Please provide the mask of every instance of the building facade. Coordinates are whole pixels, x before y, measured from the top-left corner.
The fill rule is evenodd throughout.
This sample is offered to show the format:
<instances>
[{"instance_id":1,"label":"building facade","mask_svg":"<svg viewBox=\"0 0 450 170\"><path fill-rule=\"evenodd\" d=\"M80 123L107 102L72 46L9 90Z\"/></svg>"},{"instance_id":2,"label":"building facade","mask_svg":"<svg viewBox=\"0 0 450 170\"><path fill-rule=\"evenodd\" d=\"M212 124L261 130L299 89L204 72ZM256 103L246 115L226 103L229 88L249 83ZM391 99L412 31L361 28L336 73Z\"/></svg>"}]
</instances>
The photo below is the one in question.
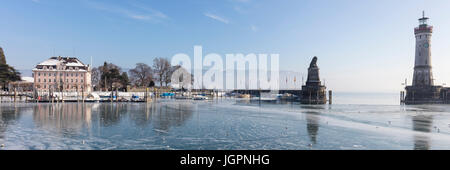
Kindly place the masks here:
<instances>
[{"instance_id":1,"label":"building facade","mask_svg":"<svg viewBox=\"0 0 450 170\"><path fill-rule=\"evenodd\" d=\"M79 59L72 57L51 57L51 58L38 64L33 70L34 88L39 91L50 92L48 91L59 92L86 92L88 93L92 91L91 78L91 67L82 63Z\"/></svg>"}]
</instances>

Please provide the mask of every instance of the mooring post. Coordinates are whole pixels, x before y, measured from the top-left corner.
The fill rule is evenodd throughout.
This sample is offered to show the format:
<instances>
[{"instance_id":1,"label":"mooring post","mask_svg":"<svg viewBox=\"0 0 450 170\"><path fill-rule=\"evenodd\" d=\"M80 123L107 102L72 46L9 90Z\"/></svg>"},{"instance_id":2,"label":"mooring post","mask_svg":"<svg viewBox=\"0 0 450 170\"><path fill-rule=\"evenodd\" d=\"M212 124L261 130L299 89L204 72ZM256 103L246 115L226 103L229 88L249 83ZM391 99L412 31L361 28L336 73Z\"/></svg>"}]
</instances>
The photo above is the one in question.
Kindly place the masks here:
<instances>
[{"instance_id":1,"label":"mooring post","mask_svg":"<svg viewBox=\"0 0 450 170\"><path fill-rule=\"evenodd\" d=\"M84 87L82 87L82 103L84 103Z\"/></svg>"},{"instance_id":2,"label":"mooring post","mask_svg":"<svg viewBox=\"0 0 450 170\"><path fill-rule=\"evenodd\" d=\"M147 88L146 87L144 98L145 102L148 102L148 93L149 89Z\"/></svg>"},{"instance_id":3,"label":"mooring post","mask_svg":"<svg viewBox=\"0 0 450 170\"><path fill-rule=\"evenodd\" d=\"M63 89L61 91L61 103L64 103L64 86Z\"/></svg>"},{"instance_id":4,"label":"mooring post","mask_svg":"<svg viewBox=\"0 0 450 170\"><path fill-rule=\"evenodd\" d=\"M116 95L115 93L116 97L116 102L118 102L119 101L118 88L116 88Z\"/></svg>"},{"instance_id":5,"label":"mooring post","mask_svg":"<svg viewBox=\"0 0 450 170\"><path fill-rule=\"evenodd\" d=\"M14 102L16 102L17 92L17 88L14 88Z\"/></svg>"},{"instance_id":6,"label":"mooring post","mask_svg":"<svg viewBox=\"0 0 450 170\"><path fill-rule=\"evenodd\" d=\"M400 102L402 105L403 101L403 91L400 91Z\"/></svg>"},{"instance_id":7,"label":"mooring post","mask_svg":"<svg viewBox=\"0 0 450 170\"><path fill-rule=\"evenodd\" d=\"M51 89L51 102L53 105L54 101L54 89Z\"/></svg>"},{"instance_id":8,"label":"mooring post","mask_svg":"<svg viewBox=\"0 0 450 170\"><path fill-rule=\"evenodd\" d=\"M311 91L309 91L309 99L308 104L312 104L311 101L312 100L311 95Z\"/></svg>"},{"instance_id":9,"label":"mooring post","mask_svg":"<svg viewBox=\"0 0 450 170\"><path fill-rule=\"evenodd\" d=\"M111 88L110 99L111 104L113 101L113 94L114 90L112 89Z\"/></svg>"},{"instance_id":10,"label":"mooring post","mask_svg":"<svg viewBox=\"0 0 450 170\"><path fill-rule=\"evenodd\" d=\"M332 90L329 90L329 103L331 106L332 102Z\"/></svg>"}]
</instances>

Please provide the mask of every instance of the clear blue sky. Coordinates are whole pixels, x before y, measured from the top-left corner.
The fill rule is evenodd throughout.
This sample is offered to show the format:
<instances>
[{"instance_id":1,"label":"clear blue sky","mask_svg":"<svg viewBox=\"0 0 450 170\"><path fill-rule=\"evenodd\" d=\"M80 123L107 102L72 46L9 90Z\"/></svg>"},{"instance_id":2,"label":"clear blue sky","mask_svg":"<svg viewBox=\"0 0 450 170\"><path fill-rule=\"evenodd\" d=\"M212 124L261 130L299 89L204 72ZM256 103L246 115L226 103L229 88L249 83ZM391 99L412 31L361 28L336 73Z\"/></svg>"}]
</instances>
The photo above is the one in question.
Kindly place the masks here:
<instances>
[{"instance_id":1,"label":"clear blue sky","mask_svg":"<svg viewBox=\"0 0 450 170\"><path fill-rule=\"evenodd\" d=\"M417 20L424 9L435 28L432 40L433 69L437 84L450 83L450 0L412 0L404 1L382 0L319 0L310 1L290 0L130 0L2 0L0 7L0 46L4 48L8 63L19 69L31 69L36 64L48 58L54 54L64 56L78 56L86 63L90 63L90 56L94 57L94 67L106 61L114 63L124 68L132 68L137 61L151 64L154 57L170 57L181 52L193 56L193 45L202 45L205 53L214 52L223 55L230 53L280 53L280 69L305 73L312 56L318 56L321 70L321 78L326 79L327 86L335 91L376 92L399 92L402 88L401 84L407 77L410 84L413 72L414 56L414 42L413 30L418 24Z\"/></svg>"}]
</instances>

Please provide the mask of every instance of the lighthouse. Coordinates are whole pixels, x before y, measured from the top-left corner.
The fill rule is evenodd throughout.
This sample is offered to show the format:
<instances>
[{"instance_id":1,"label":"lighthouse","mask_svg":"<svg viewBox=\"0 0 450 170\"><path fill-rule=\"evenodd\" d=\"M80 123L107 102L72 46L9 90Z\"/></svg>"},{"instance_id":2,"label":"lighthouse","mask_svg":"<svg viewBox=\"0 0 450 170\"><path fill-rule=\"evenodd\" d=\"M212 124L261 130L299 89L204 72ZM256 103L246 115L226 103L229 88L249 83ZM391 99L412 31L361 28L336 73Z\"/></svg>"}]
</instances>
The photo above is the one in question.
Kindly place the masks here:
<instances>
[{"instance_id":1,"label":"lighthouse","mask_svg":"<svg viewBox=\"0 0 450 170\"><path fill-rule=\"evenodd\" d=\"M404 104L437 104L447 102L447 93L450 89L439 86L434 85L434 81L433 77L431 59L431 39L433 31L433 27L428 24L429 18L425 16L425 12L423 12L422 17L423 18L419 18L419 26L414 29L414 33L416 41L415 52L415 61L413 79L412 85L406 87L406 95L404 99Z\"/></svg>"},{"instance_id":2,"label":"lighthouse","mask_svg":"<svg viewBox=\"0 0 450 170\"><path fill-rule=\"evenodd\" d=\"M431 60L431 40L433 29L433 27L428 25L429 18L425 16L425 12L423 12L423 17L419 19L419 26L414 29L415 39L416 39L415 54L415 63L413 81L412 86L434 86L433 79Z\"/></svg>"}]
</instances>

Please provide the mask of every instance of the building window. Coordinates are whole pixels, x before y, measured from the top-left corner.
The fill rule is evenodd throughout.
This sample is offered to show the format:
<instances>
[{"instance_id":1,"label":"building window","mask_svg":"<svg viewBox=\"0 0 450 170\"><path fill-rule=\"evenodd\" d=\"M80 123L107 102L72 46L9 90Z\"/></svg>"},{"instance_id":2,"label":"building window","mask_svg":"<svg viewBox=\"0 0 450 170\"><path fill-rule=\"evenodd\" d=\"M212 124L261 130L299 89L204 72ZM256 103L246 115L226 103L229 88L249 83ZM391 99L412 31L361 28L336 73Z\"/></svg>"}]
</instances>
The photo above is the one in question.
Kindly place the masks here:
<instances>
[{"instance_id":1,"label":"building window","mask_svg":"<svg viewBox=\"0 0 450 170\"><path fill-rule=\"evenodd\" d=\"M51 82L51 79L49 79L49 82Z\"/></svg>"},{"instance_id":2,"label":"building window","mask_svg":"<svg viewBox=\"0 0 450 170\"><path fill-rule=\"evenodd\" d=\"M46 76L46 73L44 73L44 76Z\"/></svg>"},{"instance_id":3,"label":"building window","mask_svg":"<svg viewBox=\"0 0 450 170\"><path fill-rule=\"evenodd\" d=\"M76 73L76 77L78 77L78 73Z\"/></svg>"},{"instance_id":4,"label":"building window","mask_svg":"<svg viewBox=\"0 0 450 170\"><path fill-rule=\"evenodd\" d=\"M73 79L71 79L72 84L73 83Z\"/></svg>"},{"instance_id":5,"label":"building window","mask_svg":"<svg viewBox=\"0 0 450 170\"><path fill-rule=\"evenodd\" d=\"M41 76L40 72L39 74L38 72L38 76Z\"/></svg>"},{"instance_id":6,"label":"building window","mask_svg":"<svg viewBox=\"0 0 450 170\"><path fill-rule=\"evenodd\" d=\"M81 79L81 83L83 83L83 79Z\"/></svg>"},{"instance_id":7,"label":"building window","mask_svg":"<svg viewBox=\"0 0 450 170\"><path fill-rule=\"evenodd\" d=\"M38 82L41 82L40 78L39 80L38 78Z\"/></svg>"},{"instance_id":8,"label":"building window","mask_svg":"<svg viewBox=\"0 0 450 170\"><path fill-rule=\"evenodd\" d=\"M44 79L44 82L46 82L46 79Z\"/></svg>"}]
</instances>

